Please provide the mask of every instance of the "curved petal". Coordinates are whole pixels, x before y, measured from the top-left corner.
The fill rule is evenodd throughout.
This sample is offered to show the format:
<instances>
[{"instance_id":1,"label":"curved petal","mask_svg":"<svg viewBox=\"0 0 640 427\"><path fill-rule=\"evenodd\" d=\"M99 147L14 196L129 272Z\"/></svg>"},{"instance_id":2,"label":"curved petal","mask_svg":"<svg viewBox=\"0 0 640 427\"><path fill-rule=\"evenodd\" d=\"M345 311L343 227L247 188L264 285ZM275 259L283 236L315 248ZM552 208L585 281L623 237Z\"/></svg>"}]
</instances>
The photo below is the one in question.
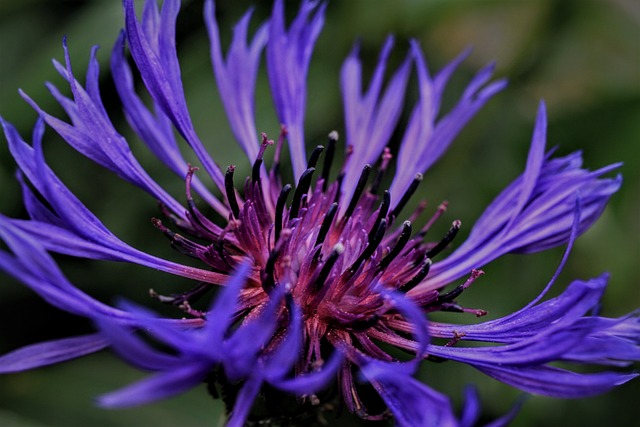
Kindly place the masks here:
<instances>
[{"instance_id":1,"label":"curved petal","mask_svg":"<svg viewBox=\"0 0 640 427\"><path fill-rule=\"evenodd\" d=\"M446 397L408 375L400 375L387 369L374 369L375 363L363 367L363 373L371 383L392 412L398 425L405 427L421 426L428 427L457 426L458 422L453 412L450 400Z\"/></svg>"},{"instance_id":2,"label":"curved petal","mask_svg":"<svg viewBox=\"0 0 640 427\"><path fill-rule=\"evenodd\" d=\"M106 338L98 334L86 335L45 342L27 346L11 352L0 357L0 374L19 372L58 363L68 360L77 358L102 350L110 344Z\"/></svg>"},{"instance_id":3,"label":"curved petal","mask_svg":"<svg viewBox=\"0 0 640 427\"><path fill-rule=\"evenodd\" d=\"M129 65L124 57L125 41L126 37L123 30L113 47L111 58L111 69L115 86L123 106L124 113L130 125L135 132L157 158L163 162L170 170L183 179L185 179L189 166L179 149L174 133L171 121L158 105L154 101L155 112L153 113L146 107L135 91L133 77ZM193 187L216 211L223 215L227 215L229 209L213 195L197 177L193 177Z\"/></svg>"},{"instance_id":4,"label":"curved petal","mask_svg":"<svg viewBox=\"0 0 640 427\"><path fill-rule=\"evenodd\" d=\"M195 386L203 381L208 371L208 366L189 365L178 369L157 374L114 392L109 393L101 396L97 399L97 404L102 407L109 408L124 408L136 406L167 398L183 392Z\"/></svg>"},{"instance_id":5,"label":"curved petal","mask_svg":"<svg viewBox=\"0 0 640 427\"><path fill-rule=\"evenodd\" d=\"M433 264L429 277L408 293L414 295L440 288L507 253L533 253L566 243L570 239L573 226L576 201L580 200L581 215L578 226L578 234L585 232L601 214L609 199L621 186L621 177L611 178L600 178L606 173L618 168L621 164L614 164L593 172L581 168L580 154L575 154L562 158L550 159L548 154L541 163L545 142L546 117L544 107L541 103L525 172L501 193L490 205L476 223L466 241L446 259Z\"/></svg>"},{"instance_id":6,"label":"curved petal","mask_svg":"<svg viewBox=\"0 0 640 427\"><path fill-rule=\"evenodd\" d=\"M299 178L306 168L305 144L304 139L304 123L306 104L306 77L314 45L324 23L324 12L326 5L307 0L303 0L298 14L287 30L285 26L283 0L276 0L273 7L267 47L267 67L274 103L279 120L286 127L295 181Z\"/></svg>"},{"instance_id":7,"label":"curved petal","mask_svg":"<svg viewBox=\"0 0 640 427\"><path fill-rule=\"evenodd\" d=\"M154 0L147 0L142 22L137 21L134 0L123 0L126 33L132 56L137 66L145 85L154 101L171 120L174 125L190 146L218 188L225 194L224 177L220 169L211 157L197 135L191 121L186 102L182 85L176 50L175 35L175 22L180 5L179 0L166 0L159 15ZM160 23L152 26L152 22Z\"/></svg>"},{"instance_id":8,"label":"curved petal","mask_svg":"<svg viewBox=\"0 0 640 427\"><path fill-rule=\"evenodd\" d=\"M357 44L343 64L341 72L341 86L344 107L347 147L353 148L344 171L345 175L342 186L342 199L348 201L351 197L362 170L367 164L371 165L375 164L394 131L399 119L405 97L405 91L410 70L411 60L410 55L392 76L385 91L381 93L387 61L393 45L393 37L388 37L381 51L376 69L371 79L368 89L362 94L361 70L362 66L358 56Z\"/></svg>"},{"instance_id":9,"label":"curved petal","mask_svg":"<svg viewBox=\"0 0 640 427\"><path fill-rule=\"evenodd\" d=\"M249 161L253 162L258 156L259 146L258 134L255 125L254 96L257 74L261 53L267 42L268 34L268 25L264 24L258 29L251 43L247 44L247 33L252 11L247 12L235 27L233 40L225 59L223 56L218 27L215 17L215 6L213 0L207 0L205 4L205 18L211 44L211 58L218 89L233 133L239 143L247 155Z\"/></svg>"}]
</instances>

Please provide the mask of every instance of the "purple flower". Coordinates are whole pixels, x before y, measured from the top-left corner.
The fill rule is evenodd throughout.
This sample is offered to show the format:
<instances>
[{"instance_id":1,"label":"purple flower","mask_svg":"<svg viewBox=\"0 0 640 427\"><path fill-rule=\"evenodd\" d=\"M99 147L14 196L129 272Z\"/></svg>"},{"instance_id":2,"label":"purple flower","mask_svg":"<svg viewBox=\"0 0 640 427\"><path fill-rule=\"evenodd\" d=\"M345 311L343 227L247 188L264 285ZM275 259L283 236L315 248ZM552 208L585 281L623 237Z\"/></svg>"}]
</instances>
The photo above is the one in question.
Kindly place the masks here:
<instances>
[{"instance_id":1,"label":"purple flower","mask_svg":"<svg viewBox=\"0 0 640 427\"><path fill-rule=\"evenodd\" d=\"M425 234L447 207L441 205L423 226L413 225L423 206L408 215L403 211L429 167L443 154L461 129L494 94L505 88L505 80L491 81L493 65L478 71L451 110L441 112L441 98L450 77L466 52L432 77L418 43L412 40L409 54L384 86L384 75L394 39L387 39L368 87L364 90L357 45L342 66L341 81L345 114L346 152L344 165L332 171L339 133L330 131L327 146L305 153L304 132L307 69L324 19L324 5L304 0L296 18L287 26L281 0L275 2L272 18L249 36L250 11L238 23L229 49L221 47L213 0L206 1L204 13L210 41L213 70L233 134L253 167L241 191L236 185L234 165L222 169L209 154L192 123L183 91L175 43L175 22L181 2L165 0L160 11L154 0L147 0L140 19L131 0L124 0L125 27L114 47L110 63L115 85L131 128L157 158L186 183L186 207L149 177L109 118L99 93L96 48L92 52L84 87L75 76L64 40L65 64L53 63L70 87L70 97L49 83L49 90L66 112L68 121L50 115L25 94L21 94L40 116L29 145L8 122L1 120L9 148L18 165L28 220L0 217L0 236L10 251L0 250L0 267L60 309L93 320L98 333L28 346L0 357L0 372L16 372L79 357L111 346L126 362L155 374L97 400L104 407L134 406L166 398L206 381L211 394L222 396L229 412L229 425L240 426L253 417L293 417L278 405L294 397L301 414L319 413L337 401L363 419L395 418L399 425L475 426L479 415L478 398L470 388L462 415L456 416L447 397L412 377L422 360L451 360L468 364L489 376L528 392L569 399L602 393L637 376L632 373L609 370L584 374L551 365L555 362L622 367L640 359L640 319L637 312L611 319L595 314L609 276L574 281L558 296L542 301L569 256L574 240L594 223L621 184L621 177L606 177L618 164L591 171L582 168L579 152L558 158L546 149L546 110L541 102L524 173L500 193L474 225L467 240L446 256L440 254L452 243L462 224L457 219L442 239L424 242ZM135 249L108 230L59 179L44 158L41 139L47 125L79 152L159 200L165 220L151 220L177 250L201 262L198 268L171 262ZM483 272L479 269L504 254L536 252L567 244L567 249L557 272L534 302L505 317L470 325L426 321L426 313L441 311L486 315L485 310L462 307L456 300ZM152 296L177 308L175 320L123 301L111 308L71 285L48 252L92 259L130 262L198 281L189 292ZM255 129L254 84L263 50L281 132L276 143ZM415 69L419 96L403 134L390 187L381 192L381 183L393 156L388 146L402 111L408 79ZM134 74L125 55L127 47L151 101L145 104L134 88ZM189 145L203 173L184 159L173 130ZM192 304L218 285L223 288L204 312ZM286 140L289 148L293 181L281 173L280 158ZM268 414L256 415L251 406L258 395L275 404ZM202 213L205 204L227 219L217 223ZM263 154L274 144L274 163L266 166ZM490 425L504 425L515 415L516 408ZM361 397L373 390L381 397L374 404ZM397 349L411 352L410 360L399 360ZM481 347L464 345L469 341L490 343Z\"/></svg>"}]
</instances>

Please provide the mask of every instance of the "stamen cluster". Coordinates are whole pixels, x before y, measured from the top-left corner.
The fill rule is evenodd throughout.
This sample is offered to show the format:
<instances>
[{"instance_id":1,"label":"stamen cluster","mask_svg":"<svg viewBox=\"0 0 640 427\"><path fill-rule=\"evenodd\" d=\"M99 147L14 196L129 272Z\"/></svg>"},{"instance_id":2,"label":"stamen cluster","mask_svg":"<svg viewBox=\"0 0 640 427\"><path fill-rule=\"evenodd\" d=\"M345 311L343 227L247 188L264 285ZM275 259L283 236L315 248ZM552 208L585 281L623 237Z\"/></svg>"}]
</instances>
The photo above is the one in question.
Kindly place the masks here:
<instances>
[{"instance_id":1,"label":"stamen cluster","mask_svg":"<svg viewBox=\"0 0 640 427\"><path fill-rule=\"evenodd\" d=\"M191 182L197 168L190 166L186 181L190 223L181 225L192 234L210 242L201 245L170 230L154 217L153 223L166 234L175 248L206 263L213 271L230 275L248 257L254 266L240 295L237 316L252 319L259 315L275 288L281 287L303 311L305 347L296 368L300 372L309 372L325 360L328 347L349 353L354 363L359 360L358 352L378 360L393 361L396 357L373 342L377 340L393 344L397 341L399 320L405 320L386 295L393 291L407 292L427 278L432 261L455 237L462 223L458 220L454 221L445 236L438 242L423 242L427 231L447 208L444 201L424 226L414 233L412 223L426 207L424 202L411 214L411 219L397 224L401 212L419 185L423 175L418 174L392 210L389 190L378 194L383 175L391 158L390 150L385 149L374 178L370 180L372 165L363 168L352 196L346 203L341 203L341 189L349 157L334 181L329 180L339 134L333 130L330 134L320 174L314 185L313 180L324 146L317 146L310 155L307 164L294 189L290 184L282 184L278 155L264 182L263 161L265 150L275 143L263 134L261 148L244 186L244 198L240 197L234 186L235 166L229 166L225 175L226 201L230 210L226 228L218 227L198 210L191 194ZM425 311L471 311L479 317L487 313L482 310L467 310L456 304L454 299L483 272L475 269L470 280L446 294L435 290L422 295L418 302ZM152 294L163 302L176 305L191 315L204 317L205 313L193 309L191 304L212 287L202 283L184 294L168 296ZM348 378L342 385L342 392L359 399L348 370ZM283 336L289 325L283 302L277 336ZM405 350L417 350L418 346L409 336L403 339ZM278 154L287 133L284 127L276 148ZM275 338L265 352L273 351L281 343Z\"/></svg>"}]
</instances>

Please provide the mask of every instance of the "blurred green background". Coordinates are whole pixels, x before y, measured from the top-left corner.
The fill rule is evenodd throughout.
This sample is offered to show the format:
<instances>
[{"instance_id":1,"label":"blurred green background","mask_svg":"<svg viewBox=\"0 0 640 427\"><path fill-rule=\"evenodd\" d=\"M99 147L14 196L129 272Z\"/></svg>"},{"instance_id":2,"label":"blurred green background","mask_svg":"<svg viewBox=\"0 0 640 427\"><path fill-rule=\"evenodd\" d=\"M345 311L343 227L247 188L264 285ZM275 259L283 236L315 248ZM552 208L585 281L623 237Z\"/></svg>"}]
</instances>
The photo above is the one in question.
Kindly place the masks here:
<instances>
[{"instance_id":1,"label":"blurred green background","mask_svg":"<svg viewBox=\"0 0 640 427\"><path fill-rule=\"evenodd\" d=\"M419 191L434 209L441 200L448 200L451 208L433 235L443 232L452 219L459 218L469 227L494 196L523 170L538 100L546 99L549 113L549 147L558 145L560 155L583 149L586 167L592 169L623 160L624 184L598 223L579 240L554 293L575 278L589 278L606 271L613 273L603 306L603 315L618 316L637 308L640 302L640 160L637 146L640 141L640 4L631 0L496 0L492 1L354 0L329 2L325 28L319 39L310 69L306 133L308 146L323 142L329 130L343 131L342 110L338 85L340 64L359 38L366 76L370 74L384 38L392 33L398 37L391 64L397 66L406 54L409 37L420 40L433 73L470 45L476 48L454 76L443 105L451 107L474 71L491 60L497 61L497 76L509 78L510 86L487 105L459 136L450 151L427 175ZM17 88L25 89L45 110L62 117L62 113L42 84L49 80L65 89L49 58L62 60L61 37L67 34L76 75L83 76L91 44L101 44L103 97L118 130L130 136L109 76L108 56L122 23L119 0L88 1L6 0L0 3L0 113L28 138L37 115L17 95ZM143 376L106 351L71 363L0 378L0 426L215 426L221 421L221 406L207 397L204 387L159 404L125 411L106 411L94 407L92 398ZM82 158L48 130L45 143L46 157L61 177L102 220L126 242L160 256L185 261L150 224L149 218L158 214L155 201ZM248 170L239 153L230 148L231 134L222 111L211 72L206 34L202 22L202 1L184 1L178 24L178 44L186 94L196 128L220 165L235 163ZM508 256L484 268L487 274L459 299L463 305L487 309L491 318L502 316L526 304L548 282L562 254L560 249L530 256ZM17 282L3 275L0 290L0 354L26 344L91 331L88 322L54 310ZM560 425L569 426L631 425L639 419L640 380L602 396L578 401L529 398L514 426ZM163 293L186 288L189 283L135 266L56 257L69 278L84 290L108 303L121 296L146 303L150 286ZM507 410L520 393L467 367L449 363L425 365L420 375L433 387L452 396L459 406L464 384L478 384L487 420ZM15 167L4 143L0 144L0 211L15 218L25 216L14 177ZM269 15L271 1L218 1L218 15L224 39L229 40L233 24L251 4L256 6L254 25ZM132 147L149 173L178 198L183 198L183 183L163 168L132 138ZM263 67L257 90L258 129L275 136L278 131ZM407 92L409 108L416 98L415 81ZM449 321L474 321L451 313ZM299 2L286 2L291 17ZM343 417L341 425L357 425L353 418Z\"/></svg>"}]
</instances>

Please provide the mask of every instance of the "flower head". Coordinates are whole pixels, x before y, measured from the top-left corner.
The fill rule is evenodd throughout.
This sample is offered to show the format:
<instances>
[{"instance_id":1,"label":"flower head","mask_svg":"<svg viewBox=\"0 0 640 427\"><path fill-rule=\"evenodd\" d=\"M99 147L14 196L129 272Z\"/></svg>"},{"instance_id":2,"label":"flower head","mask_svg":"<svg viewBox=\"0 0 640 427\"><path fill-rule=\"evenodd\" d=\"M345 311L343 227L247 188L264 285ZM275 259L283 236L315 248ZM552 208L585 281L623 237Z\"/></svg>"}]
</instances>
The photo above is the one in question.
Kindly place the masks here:
<instances>
[{"instance_id":1,"label":"flower head","mask_svg":"<svg viewBox=\"0 0 640 427\"><path fill-rule=\"evenodd\" d=\"M426 233L447 207L443 202L424 223L418 219L424 204L410 214L404 211L428 168L442 155L465 124L495 94L506 86L503 80L491 81L492 65L478 71L454 107L444 113L440 111L443 88L465 53L432 77L418 43L412 42L409 54L384 87L384 74L393 39L387 39L372 77L364 94L357 46L347 58L340 73L345 113L346 154L343 165L335 165L340 143L337 131L329 132L327 145L305 152L304 133L307 70L324 18L324 5L304 0L296 18L287 26L281 0L275 0L272 18L248 38L249 12L238 22L230 48L223 54L213 0L206 2L204 13L210 39L213 70L233 133L253 168L241 187L233 165L222 169L210 155L192 124L182 86L175 42L175 21L181 4L176 0L165 0L161 11L154 0L147 1L139 19L132 0L124 0L125 26L112 51L111 66L116 88L131 127L157 158L186 182L186 207L150 178L133 154L126 139L114 128L98 91L98 65L94 48L84 88L77 80L65 42L65 64L53 63L72 90L69 98L51 84L49 88L70 119L56 119L23 94L40 116L30 146L7 121L2 122L10 150L17 162L29 221L0 217L0 235L12 252L0 252L0 268L21 280L58 308L93 319L99 333L31 346L0 358L0 371L13 372L70 359L110 346L127 362L157 374L98 400L105 408L138 405L173 395L205 381L214 395L220 387L230 412L229 425L244 425L257 395L298 397L301 407L322 410L337 397L351 413L373 420L393 415L401 425L473 425L478 411L475 394L468 392L469 404L461 419L456 418L446 397L411 377L421 360L454 360L466 363L495 378L526 391L560 397L580 397L601 393L636 376L612 371L584 375L549 365L556 361L620 366L639 359L637 314L611 319L588 314L599 302L608 276L572 283L561 295L540 303L555 277L536 300L514 314L470 326L428 322L424 314L436 311L471 313L483 317L487 311L460 306L455 300L482 275L482 266L507 253L532 253L568 243L567 256L574 239L593 224L622 180L603 176L620 165L612 165L593 172L583 169L579 153L559 158L546 150L546 111L541 102L524 173L498 195L472 229L468 239L448 255L442 256L462 226L456 219L442 238L424 241ZM177 250L201 262L198 268L161 259L133 248L112 233L73 194L46 163L40 142L46 124L79 152L159 200L165 218L151 220ZM174 305L182 319L161 318L146 309L124 302L116 308L99 303L70 284L46 251L88 258L131 262L199 281L189 292L165 296L151 293L158 301ZM263 49L276 111L283 128L275 141L256 131L254 105L255 81ZM388 146L402 110L410 70L416 70L420 95L406 126L396 158L396 172L386 190L381 184L394 156ZM151 100L152 109L140 100L125 50L127 46ZM214 287L225 286L205 312L192 305ZM189 164L181 153L174 129L191 149L200 168ZM281 171L281 156L285 144L289 147L293 180ZM363 381L379 394L381 402L372 405L362 397ZM220 223L204 215L202 206L207 204L226 219ZM484 347L463 346L468 340L494 343ZM265 151L274 150L273 164L265 164ZM400 361L397 349L412 353L409 360ZM219 197L205 184L209 179L218 190Z\"/></svg>"}]
</instances>

